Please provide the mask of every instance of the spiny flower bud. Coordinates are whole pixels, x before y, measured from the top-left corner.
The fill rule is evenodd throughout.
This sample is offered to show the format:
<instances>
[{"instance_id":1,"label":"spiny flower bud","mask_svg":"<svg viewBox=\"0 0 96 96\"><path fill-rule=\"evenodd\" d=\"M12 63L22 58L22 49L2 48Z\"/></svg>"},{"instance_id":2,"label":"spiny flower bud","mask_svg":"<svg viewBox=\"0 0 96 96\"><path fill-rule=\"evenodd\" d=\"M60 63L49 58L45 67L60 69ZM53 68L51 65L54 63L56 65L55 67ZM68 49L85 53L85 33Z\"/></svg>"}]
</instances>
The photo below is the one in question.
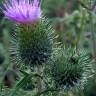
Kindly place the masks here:
<instances>
[{"instance_id":1,"label":"spiny flower bud","mask_svg":"<svg viewBox=\"0 0 96 96\"><path fill-rule=\"evenodd\" d=\"M24 26L26 25L17 25L17 29L13 36L12 42L10 43L12 43L11 52L12 52L11 54L16 56L18 58L15 58L17 62L19 60L25 64L31 66L39 64L40 66L43 62L44 63L49 59L52 52L53 41L52 34L53 31L48 23L46 26L47 21L46 20L42 20L40 21L30 25Z\"/></svg>"},{"instance_id":2,"label":"spiny flower bud","mask_svg":"<svg viewBox=\"0 0 96 96\"><path fill-rule=\"evenodd\" d=\"M79 51L78 52L74 49L70 49L72 48L65 49L61 48L57 53L57 54L53 59L53 63L51 67L52 67L51 70L52 74L51 75L55 82L56 88L65 89L70 89L74 87L75 88L77 86L83 86L87 80L87 79L90 75L91 67L91 62L89 57L87 53L85 52L86 53Z\"/></svg>"},{"instance_id":3,"label":"spiny flower bud","mask_svg":"<svg viewBox=\"0 0 96 96\"><path fill-rule=\"evenodd\" d=\"M22 61L19 63L23 62L25 64L30 66L39 64L40 65L46 62L50 56L52 52L52 38L53 40L51 33L52 35L53 31L45 18L41 17L41 11L40 4L39 0L32 0L34 1L26 0L9 0L4 2L6 3L2 4L4 5L4 9L3 11L5 15L7 18L17 22L18 23L16 28L15 31L12 41L11 54L13 56L17 56L12 60L18 61Z\"/></svg>"}]
</instances>

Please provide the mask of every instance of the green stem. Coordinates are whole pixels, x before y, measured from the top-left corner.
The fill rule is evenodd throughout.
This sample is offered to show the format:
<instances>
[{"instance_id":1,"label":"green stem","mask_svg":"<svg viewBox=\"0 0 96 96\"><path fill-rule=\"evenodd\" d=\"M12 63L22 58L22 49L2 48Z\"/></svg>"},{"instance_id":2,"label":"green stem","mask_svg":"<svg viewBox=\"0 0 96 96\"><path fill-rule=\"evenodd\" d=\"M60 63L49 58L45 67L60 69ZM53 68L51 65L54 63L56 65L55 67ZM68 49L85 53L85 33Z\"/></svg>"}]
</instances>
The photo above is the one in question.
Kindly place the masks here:
<instances>
[{"instance_id":1,"label":"green stem","mask_svg":"<svg viewBox=\"0 0 96 96\"><path fill-rule=\"evenodd\" d=\"M42 80L39 76L37 79L37 88L38 94L42 92ZM37 72L40 76L41 74L41 66L39 64L37 68Z\"/></svg>"}]
</instances>

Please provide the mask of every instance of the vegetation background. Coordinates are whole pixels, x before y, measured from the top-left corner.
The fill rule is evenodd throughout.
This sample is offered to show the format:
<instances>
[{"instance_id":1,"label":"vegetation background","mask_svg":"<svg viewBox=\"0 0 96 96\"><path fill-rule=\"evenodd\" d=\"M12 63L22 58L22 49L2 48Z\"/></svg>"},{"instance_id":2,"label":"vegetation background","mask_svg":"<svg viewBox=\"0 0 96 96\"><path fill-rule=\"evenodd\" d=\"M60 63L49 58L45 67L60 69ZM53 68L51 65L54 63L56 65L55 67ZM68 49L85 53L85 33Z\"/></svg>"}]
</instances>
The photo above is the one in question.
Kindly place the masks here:
<instances>
[{"instance_id":1,"label":"vegetation background","mask_svg":"<svg viewBox=\"0 0 96 96\"><path fill-rule=\"evenodd\" d=\"M76 45L79 49L85 49L89 52L90 56L95 63L96 59L96 0L42 0L42 8L44 15L48 18L54 29L57 36L58 36L57 41L62 43L63 45L67 47L74 46ZM10 21L5 18L0 8L0 96L8 96L8 95L11 91L14 92L14 85L18 80L22 74L19 72L18 67L18 65L17 67L14 61L14 64L11 64L9 56L10 38L10 34L13 30L14 32L14 27L13 22ZM75 92L68 91L67 93L65 92L63 93L62 91L60 95L55 95L58 94L54 92L54 95L48 94L50 95L46 94L43 96L96 96L96 78L95 74L96 72L94 72L94 76L90 79L84 88L85 89L75 90ZM30 90L31 89L34 87L32 82L31 81L27 89L23 86L23 90L22 88L19 90L14 93L17 93L13 96L34 96L36 90L35 89L32 93ZM3 0L0 0L0 6L2 6L2 4ZM95 66L94 64L94 68L95 70ZM21 87L22 85L18 86Z\"/></svg>"}]
</instances>

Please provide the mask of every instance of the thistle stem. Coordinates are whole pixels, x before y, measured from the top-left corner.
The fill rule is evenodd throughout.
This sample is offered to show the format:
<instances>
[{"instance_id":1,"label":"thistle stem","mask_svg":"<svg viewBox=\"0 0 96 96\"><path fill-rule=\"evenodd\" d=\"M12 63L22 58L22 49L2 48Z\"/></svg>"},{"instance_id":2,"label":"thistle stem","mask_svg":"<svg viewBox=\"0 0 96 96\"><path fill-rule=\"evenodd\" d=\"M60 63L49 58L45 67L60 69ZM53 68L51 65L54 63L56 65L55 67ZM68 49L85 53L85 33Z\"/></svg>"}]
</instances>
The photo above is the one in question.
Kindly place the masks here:
<instances>
[{"instance_id":1,"label":"thistle stem","mask_svg":"<svg viewBox=\"0 0 96 96\"><path fill-rule=\"evenodd\" d=\"M38 94L42 92L42 81L40 77L38 77L37 80L37 90ZM41 74L41 69L42 69L40 65L38 65L37 68L37 72L40 76Z\"/></svg>"}]
</instances>

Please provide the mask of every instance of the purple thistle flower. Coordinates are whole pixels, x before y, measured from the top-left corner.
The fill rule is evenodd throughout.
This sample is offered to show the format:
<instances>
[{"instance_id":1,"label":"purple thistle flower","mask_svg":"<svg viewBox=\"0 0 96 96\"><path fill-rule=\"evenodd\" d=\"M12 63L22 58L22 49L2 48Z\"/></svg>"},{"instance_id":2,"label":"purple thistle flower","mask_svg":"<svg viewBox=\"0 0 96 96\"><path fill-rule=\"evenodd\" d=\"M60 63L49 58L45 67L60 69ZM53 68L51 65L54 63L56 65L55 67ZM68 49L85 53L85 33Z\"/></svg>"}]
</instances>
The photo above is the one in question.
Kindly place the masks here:
<instances>
[{"instance_id":1,"label":"purple thistle flower","mask_svg":"<svg viewBox=\"0 0 96 96\"><path fill-rule=\"evenodd\" d=\"M22 24L28 24L38 21L40 19L41 15L40 3L39 0L32 0L34 1L26 0L6 0L3 4L4 8L3 9L3 13L6 15L4 16L11 20L15 21Z\"/></svg>"}]
</instances>

